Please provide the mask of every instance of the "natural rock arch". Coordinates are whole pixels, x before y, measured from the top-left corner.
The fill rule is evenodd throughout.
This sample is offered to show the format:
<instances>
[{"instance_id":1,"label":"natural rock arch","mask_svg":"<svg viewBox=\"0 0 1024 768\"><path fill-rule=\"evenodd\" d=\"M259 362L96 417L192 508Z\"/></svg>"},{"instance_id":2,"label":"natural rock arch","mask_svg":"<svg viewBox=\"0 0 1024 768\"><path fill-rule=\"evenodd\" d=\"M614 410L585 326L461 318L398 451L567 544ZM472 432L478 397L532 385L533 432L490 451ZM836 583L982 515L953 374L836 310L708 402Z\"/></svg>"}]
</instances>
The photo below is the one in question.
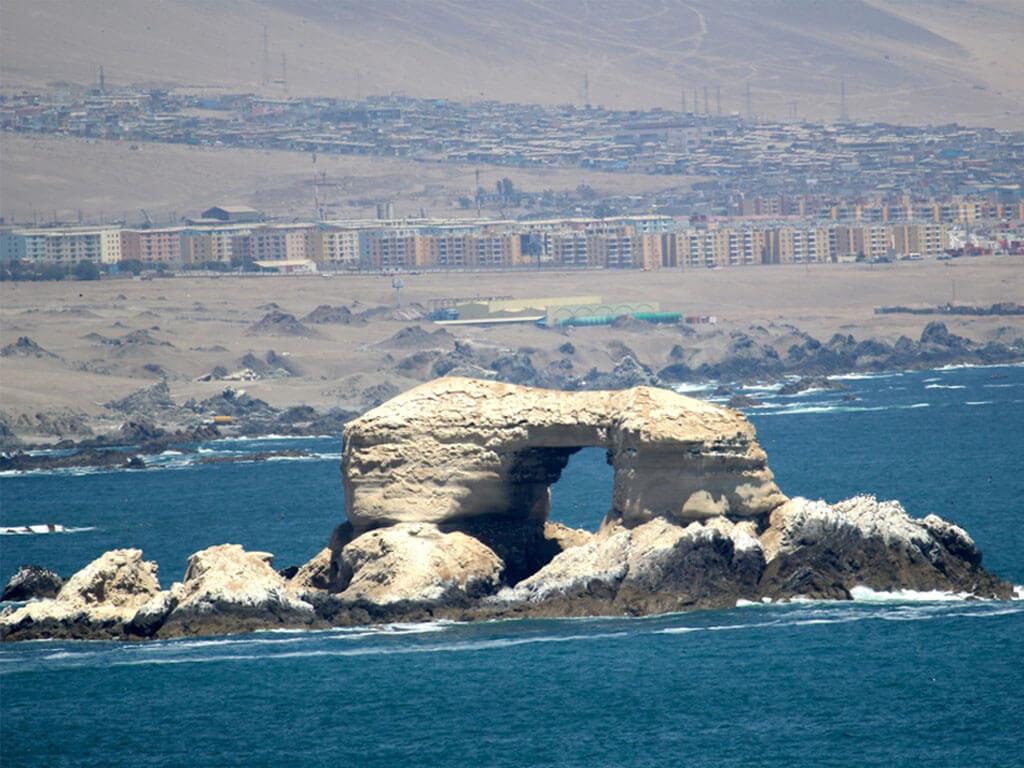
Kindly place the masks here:
<instances>
[{"instance_id":1,"label":"natural rock arch","mask_svg":"<svg viewBox=\"0 0 1024 768\"><path fill-rule=\"evenodd\" d=\"M684 522L727 514L733 518L762 516L784 502L749 422L740 414L665 390L643 387L617 392L557 392L472 379L446 378L423 384L347 425L343 464L347 518L356 532L399 523L419 522L445 524L488 516L544 521L550 510L550 485L557 479L571 454L583 447L597 446L606 448L615 477L609 517L631 528L658 516Z\"/></svg>"}]
</instances>

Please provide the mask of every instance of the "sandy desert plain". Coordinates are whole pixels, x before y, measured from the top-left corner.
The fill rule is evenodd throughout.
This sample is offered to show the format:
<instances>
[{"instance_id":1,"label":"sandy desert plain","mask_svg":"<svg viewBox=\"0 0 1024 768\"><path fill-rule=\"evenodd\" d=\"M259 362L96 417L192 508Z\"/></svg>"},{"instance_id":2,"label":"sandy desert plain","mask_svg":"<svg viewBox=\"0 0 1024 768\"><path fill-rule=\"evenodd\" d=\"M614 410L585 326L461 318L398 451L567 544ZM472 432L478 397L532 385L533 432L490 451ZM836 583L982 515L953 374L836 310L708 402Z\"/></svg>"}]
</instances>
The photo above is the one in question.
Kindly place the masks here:
<instances>
[{"instance_id":1,"label":"sandy desert plain","mask_svg":"<svg viewBox=\"0 0 1024 768\"><path fill-rule=\"evenodd\" d=\"M952 333L977 341L1010 341L1024 335L1024 318L1001 316L928 316L873 313L876 306L957 303L1024 302L1024 261L1018 257L983 257L978 259L880 265L763 266L699 271L459 273L405 275L399 310L389 276L343 276L110 279L94 282L4 283L0 286L0 337L4 346L26 336L44 352L7 354L0 361L0 408L10 423L22 415L77 413L98 433L118 428L124 417L104 404L165 379L176 403L213 396L230 385L281 408L299 405L360 411L431 376L430 369L461 340L489 360L525 350L537 369L559 361L582 374L594 368L608 372L627 354L656 372L684 353L689 366L719 360L738 331L783 353L802 330L825 343L835 333L893 343L903 334L917 341L929 320L941 319ZM437 327L422 315L432 299L498 296L521 298L588 294L619 301L658 301L662 310L716 316L716 325L682 326L635 324L554 330L528 325ZM219 366L230 373L245 367L242 359L248 352L263 360L272 349L293 375L252 381L198 380ZM312 309L324 304L351 309L355 322L317 324L302 320ZM260 332L253 325L274 310L296 316L299 322L289 333L286 324Z\"/></svg>"}]
</instances>

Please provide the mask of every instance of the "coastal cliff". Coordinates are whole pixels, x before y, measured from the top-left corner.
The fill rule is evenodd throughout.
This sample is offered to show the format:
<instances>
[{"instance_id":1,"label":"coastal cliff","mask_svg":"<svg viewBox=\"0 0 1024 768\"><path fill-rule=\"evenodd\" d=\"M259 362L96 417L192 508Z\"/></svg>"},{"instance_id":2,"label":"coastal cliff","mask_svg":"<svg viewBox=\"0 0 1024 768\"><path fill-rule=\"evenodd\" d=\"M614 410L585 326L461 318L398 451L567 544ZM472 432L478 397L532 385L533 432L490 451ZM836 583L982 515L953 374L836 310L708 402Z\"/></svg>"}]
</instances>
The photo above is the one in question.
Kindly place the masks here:
<instances>
[{"instance_id":1,"label":"coastal cliff","mask_svg":"<svg viewBox=\"0 0 1024 768\"><path fill-rule=\"evenodd\" d=\"M525 616L635 615L700 608L732 607L738 600L849 599L854 588L938 590L1001 600L1014 594L1011 585L983 569L981 552L964 529L933 515L912 519L899 503L862 495L835 504L785 496L778 488L752 425L739 412L656 388L567 393L464 378L437 379L398 396L348 424L342 462L347 520L336 528L327 547L289 578L274 570L271 555L224 544L192 555L182 582L161 590L155 564L144 561L140 550L109 551L67 581L54 598L33 601L0 614L0 637L7 640L53 637L128 639L228 633L280 627L313 628L402 620L471 619ZM550 489L575 451L594 446L605 448L615 484L598 532L578 531L550 522Z\"/></svg>"}]
</instances>

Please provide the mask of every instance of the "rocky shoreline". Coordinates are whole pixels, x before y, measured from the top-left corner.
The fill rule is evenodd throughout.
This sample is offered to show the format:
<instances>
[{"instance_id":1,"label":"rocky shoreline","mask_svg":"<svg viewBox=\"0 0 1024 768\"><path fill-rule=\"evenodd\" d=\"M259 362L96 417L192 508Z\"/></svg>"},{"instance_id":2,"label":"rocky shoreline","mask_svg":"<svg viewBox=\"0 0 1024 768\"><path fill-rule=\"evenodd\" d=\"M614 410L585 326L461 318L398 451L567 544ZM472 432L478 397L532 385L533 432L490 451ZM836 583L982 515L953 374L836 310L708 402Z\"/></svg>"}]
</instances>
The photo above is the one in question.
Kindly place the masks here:
<instances>
[{"instance_id":1,"label":"rocky shoreline","mask_svg":"<svg viewBox=\"0 0 1024 768\"><path fill-rule=\"evenodd\" d=\"M950 332L941 321L927 323L917 342L903 336L894 344L837 334L824 343L792 326L729 332L725 350L712 362L699 361L694 346L684 341L693 330L679 326L684 342L673 345L661 367L652 360L643 363L635 352L622 344L612 369L580 371L575 363L576 347L569 339L558 346L559 359L539 368L535 363L538 352L528 347L504 352L460 341L443 329L428 332L415 325L397 333L386 344L407 354L389 358L396 380L429 381L439 376L466 375L491 381L572 392L624 389L637 386L672 388L685 384L720 382L719 393L734 396L733 388L748 382L781 382L785 394L815 389L842 389L842 385L829 377L858 373L912 370L953 365L995 365L1024 362L1024 338L1008 331L1005 341L976 342ZM145 468L144 455L168 450L195 450L191 446L206 440L229 437L341 435L345 424L368 408L318 410L307 405L278 409L232 385L201 401L175 402L165 380L104 405L111 416L124 420L115 430L95 435L85 414L61 411L13 418L0 413L0 471L26 471L78 467ZM25 337L4 349L6 354L49 354ZM367 402L372 408L399 392L396 387L378 393ZM756 405L757 400L738 394L729 405L740 408ZM31 440L33 434L61 435L60 440Z\"/></svg>"},{"instance_id":2,"label":"rocky shoreline","mask_svg":"<svg viewBox=\"0 0 1024 768\"><path fill-rule=\"evenodd\" d=\"M235 633L277 628L319 628L399 621L622 615L733 607L739 600L850 599L853 589L944 591L987 600L1012 598L1014 587L983 568L981 551L963 529L938 517L911 518L899 503L862 495L834 504L786 496L777 486L750 423L738 412L656 388L638 387L626 391L566 393L454 377L438 379L395 398L348 424L342 462L347 519L336 528L325 548L299 569L274 570L273 555L226 543L192 554L182 581L162 589L155 563L145 561L141 550L123 549L106 553L61 584L55 575L30 571L19 576L18 595L30 596L33 582L55 595L5 609L0 616L0 639L140 639ZM596 534L548 522L550 488L575 449L604 445L616 478L607 516Z\"/></svg>"}]
</instances>

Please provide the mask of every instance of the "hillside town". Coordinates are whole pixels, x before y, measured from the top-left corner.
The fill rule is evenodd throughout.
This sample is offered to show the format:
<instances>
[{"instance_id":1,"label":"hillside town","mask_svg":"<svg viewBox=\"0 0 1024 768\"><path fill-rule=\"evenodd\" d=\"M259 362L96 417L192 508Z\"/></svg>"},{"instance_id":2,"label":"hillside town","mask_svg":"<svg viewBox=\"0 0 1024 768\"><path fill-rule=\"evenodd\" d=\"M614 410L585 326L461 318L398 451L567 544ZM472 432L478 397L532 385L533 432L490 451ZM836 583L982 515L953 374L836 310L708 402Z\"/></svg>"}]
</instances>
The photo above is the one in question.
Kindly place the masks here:
<instances>
[{"instance_id":1,"label":"hillside town","mask_svg":"<svg viewBox=\"0 0 1024 768\"><path fill-rule=\"evenodd\" d=\"M843 114L836 123L758 119L748 90L745 113L723 113L719 95L682 94L680 109L615 110L589 104L550 106L483 101L465 103L391 95L351 100L323 98L268 98L247 94L199 94L181 90L106 85L102 79L91 87L60 85L41 91L23 91L0 96L0 130L12 132L137 142L160 142L203 147L229 147L404 158L411 160L525 168L550 167L677 176L692 182L685 188L632 200L633 211L654 207L670 215L813 215L836 200L857 200L874 195L896 203L906 194L917 200L944 200L966 195L1005 204L1020 203L1024 165L1024 132L950 125L906 126L856 121ZM529 213L540 204L539 195L507 189L498 193L501 208ZM480 200L475 190L468 195L467 207ZM331 210L318 210L317 217L331 217Z\"/></svg>"}]
</instances>

